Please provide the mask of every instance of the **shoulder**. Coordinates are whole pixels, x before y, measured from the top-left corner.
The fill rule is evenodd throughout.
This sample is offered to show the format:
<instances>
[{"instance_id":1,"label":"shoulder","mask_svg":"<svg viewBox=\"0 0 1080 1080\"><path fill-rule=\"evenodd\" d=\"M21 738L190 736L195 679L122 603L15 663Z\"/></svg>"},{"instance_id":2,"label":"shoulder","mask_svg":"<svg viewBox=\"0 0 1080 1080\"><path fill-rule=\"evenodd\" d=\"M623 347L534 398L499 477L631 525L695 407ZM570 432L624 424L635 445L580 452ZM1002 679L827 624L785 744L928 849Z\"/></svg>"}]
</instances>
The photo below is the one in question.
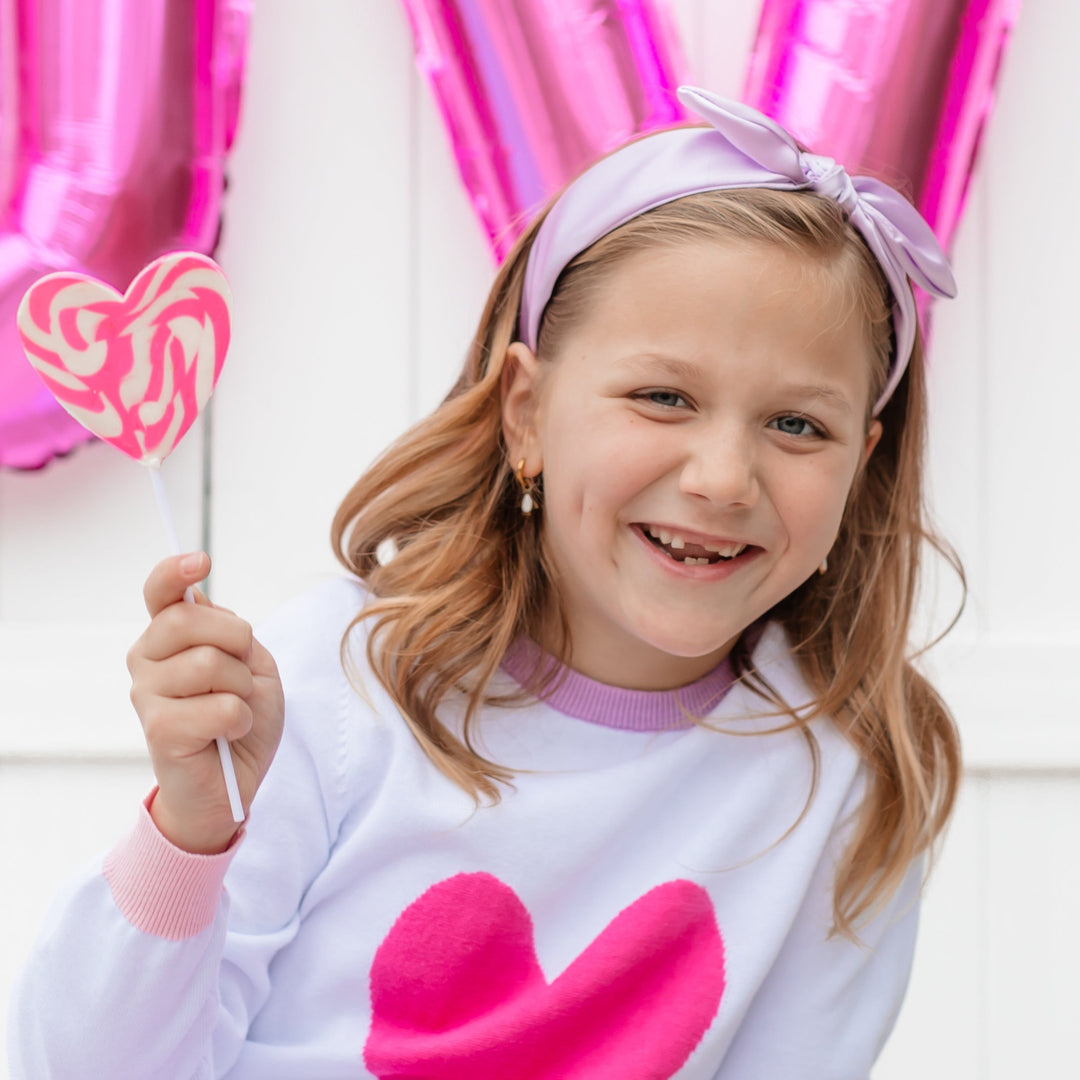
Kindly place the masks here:
<instances>
[{"instance_id":1,"label":"shoulder","mask_svg":"<svg viewBox=\"0 0 1080 1080\"><path fill-rule=\"evenodd\" d=\"M730 707L746 716L751 729L766 732L784 727L789 729L777 737L789 746L797 743L808 750L803 759L813 772L816 758L815 801L826 804L839 820L846 819L860 804L866 792L868 771L857 748L834 717L816 714L816 696L802 672L786 630L779 622L769 621L763 628L752 652L754 678L749 679L732 693ZM802 724L792 725L792 717L807 718ZM771 700L773 693L781 704Z\"/></svg>"},{"instance_id":2,"label":"shoulder","mask_svg":"<svg viewBox=\"0 0 1080 1080\"><path fill-rule=\"evenodd\" d=\"M845 736L839 723L833 717L816 715L816 696L801 670L786 629L778 622L770 621L764 626L752 653L753 670L795 716L812 717L805 726L837 756L857 759L858 755L853 743ZM776 707L761 690L751 690L751 696L757 698L759 707L775 711Z\"/></svg>"},{"instance_id":3,"label":"shoulder","mask_svg":"<svg viewBox=\"0 0 1080 1080\"><path fill-rule=\"evenodd\" d=\"M360 580L341 576L323 582L287 601L256 627L256 634L281 663L283 659L287 662L296 657L312 658L321 655L325 645L331 644L336 651L348 626L362 610L369 594Z\"/></svg>"},{"instance_id":4,"label":"shoulder","mask_svg":"<svg viewBox=\"0 0 1080 1080\"><path fill-rule=\"evenodd\" d=\"M353 800L371 786L389 751L388 735L403 729L398 712L366 664L366 632L362 623L354 625L370 596L361 581L340 576L324 582L288 601L256 627L256 636L275 658L285 697L285 729L275 769L294 767L315 770L326 799L328 816L340 819L349 809Z\"/></svg>"},{"instance_id":5,"label":"shoulder","mask_svg":"<svg viewBox=\"0 0 1080 1080\"><path fill-rule=\"evenodd\" d=\"M255 627L256 636L275 658L287 699L313 695L323 698L343 692L349 681L343 662L343 644L348 636L347 654L353 663L364 657L365 629L362 623L354 626L370 595L362 582L342 576L327 580L288 601Z\"/></svg>"}]
</instances>

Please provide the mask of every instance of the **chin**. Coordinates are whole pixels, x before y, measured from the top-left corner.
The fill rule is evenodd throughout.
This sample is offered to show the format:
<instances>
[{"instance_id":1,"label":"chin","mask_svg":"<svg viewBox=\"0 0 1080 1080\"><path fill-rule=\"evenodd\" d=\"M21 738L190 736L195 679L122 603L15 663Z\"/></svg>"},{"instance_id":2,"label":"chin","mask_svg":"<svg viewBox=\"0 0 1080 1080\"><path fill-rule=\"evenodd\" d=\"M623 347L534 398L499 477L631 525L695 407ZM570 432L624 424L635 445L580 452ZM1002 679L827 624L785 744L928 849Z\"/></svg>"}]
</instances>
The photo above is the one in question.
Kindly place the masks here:
<instances>
[{"instance_id":1,"label":"chin","mask_svg":"<svg viewBox=\"0 0 1080 1080\"><path fill-rule=\"evenodd\" d=\"M687 632L685 627L679 631L666 634L657 634L654 629L650 634L638 636L642 643L665 655L682 660L692 660L705 658L727 649L745 628L729 628L723 631L704 634Z\"/></svg>"}]
</instances>

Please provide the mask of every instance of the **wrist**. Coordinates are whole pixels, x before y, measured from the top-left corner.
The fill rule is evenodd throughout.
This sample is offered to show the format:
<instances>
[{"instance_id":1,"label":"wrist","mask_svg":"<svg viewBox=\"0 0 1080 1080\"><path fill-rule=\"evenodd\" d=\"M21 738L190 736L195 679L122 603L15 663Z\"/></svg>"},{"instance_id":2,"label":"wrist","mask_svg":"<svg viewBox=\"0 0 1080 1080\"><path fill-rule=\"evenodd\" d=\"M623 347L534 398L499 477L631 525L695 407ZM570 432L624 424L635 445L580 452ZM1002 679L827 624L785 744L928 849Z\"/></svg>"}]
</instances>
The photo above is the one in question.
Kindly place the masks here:
<instances>
[{"instance_id":1,"label":"wrist","mask_svg":"<svg viewBox=\"0 0 1080 1080\"><path fill-rule=\"evenodd\" d=\"M230 847L241 827L230 818L222 820L217 814L200 820L200 815L187 814L177 814L158 788L150 797L147 803L147 809L155 826L165 839L182 851L199 855L214 855L223 853Z\"/></svg>"}]
</instances>

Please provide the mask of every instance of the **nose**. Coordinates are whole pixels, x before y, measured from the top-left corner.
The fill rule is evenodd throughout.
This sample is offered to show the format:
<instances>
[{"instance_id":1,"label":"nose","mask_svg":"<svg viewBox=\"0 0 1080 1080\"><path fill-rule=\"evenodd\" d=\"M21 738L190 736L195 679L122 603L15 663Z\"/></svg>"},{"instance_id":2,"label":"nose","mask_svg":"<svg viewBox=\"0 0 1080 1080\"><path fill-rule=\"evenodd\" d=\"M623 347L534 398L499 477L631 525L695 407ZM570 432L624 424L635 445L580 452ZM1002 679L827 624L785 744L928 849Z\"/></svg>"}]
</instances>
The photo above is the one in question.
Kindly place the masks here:
<instances>
[{"instance_id":1,"label":"nose","mask_svg":"<svg viewBox=\"0 0 1080 1080\"><path fill-rule=\"evenodd\" d=\"M761 492L758 464L752 443L747 433L731 430L702 432L687 448L687 454L680 473L680 490L693 497L707 500L717 505L738 508L756 505Z\"/></svg>"}]
</instances>

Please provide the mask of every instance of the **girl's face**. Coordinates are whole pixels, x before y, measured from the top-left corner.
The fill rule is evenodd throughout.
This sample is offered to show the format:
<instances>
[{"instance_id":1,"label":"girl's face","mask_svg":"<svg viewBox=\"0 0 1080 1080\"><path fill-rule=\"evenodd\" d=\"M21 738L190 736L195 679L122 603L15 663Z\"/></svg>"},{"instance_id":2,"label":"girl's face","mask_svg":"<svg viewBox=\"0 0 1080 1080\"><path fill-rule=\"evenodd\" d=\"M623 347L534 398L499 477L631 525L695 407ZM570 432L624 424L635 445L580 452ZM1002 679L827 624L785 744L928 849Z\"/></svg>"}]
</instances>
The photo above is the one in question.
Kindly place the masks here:
<instances>
[{"instance_id":1,"label":"girl's face","mask_svg":"<svg viewBox=\"0 0 1080 1080\"><path fill-rule=\"evenodd\" d=\"M878 421L866 427L872 358L867 328L836 280L802 256L770 245L708 242L642 251L616 268L599 291L585 321L567 334L556 356L542 363L521 343L511 345L504 381L504 429L514 462L523 456L526 476L543 472L542 532L571 629L573 668L606 683L642 689L670 688L694 680L723 659L743 630L818 570L834 542L852 482L881 435Z\"/></svg>"}]
</instances>

